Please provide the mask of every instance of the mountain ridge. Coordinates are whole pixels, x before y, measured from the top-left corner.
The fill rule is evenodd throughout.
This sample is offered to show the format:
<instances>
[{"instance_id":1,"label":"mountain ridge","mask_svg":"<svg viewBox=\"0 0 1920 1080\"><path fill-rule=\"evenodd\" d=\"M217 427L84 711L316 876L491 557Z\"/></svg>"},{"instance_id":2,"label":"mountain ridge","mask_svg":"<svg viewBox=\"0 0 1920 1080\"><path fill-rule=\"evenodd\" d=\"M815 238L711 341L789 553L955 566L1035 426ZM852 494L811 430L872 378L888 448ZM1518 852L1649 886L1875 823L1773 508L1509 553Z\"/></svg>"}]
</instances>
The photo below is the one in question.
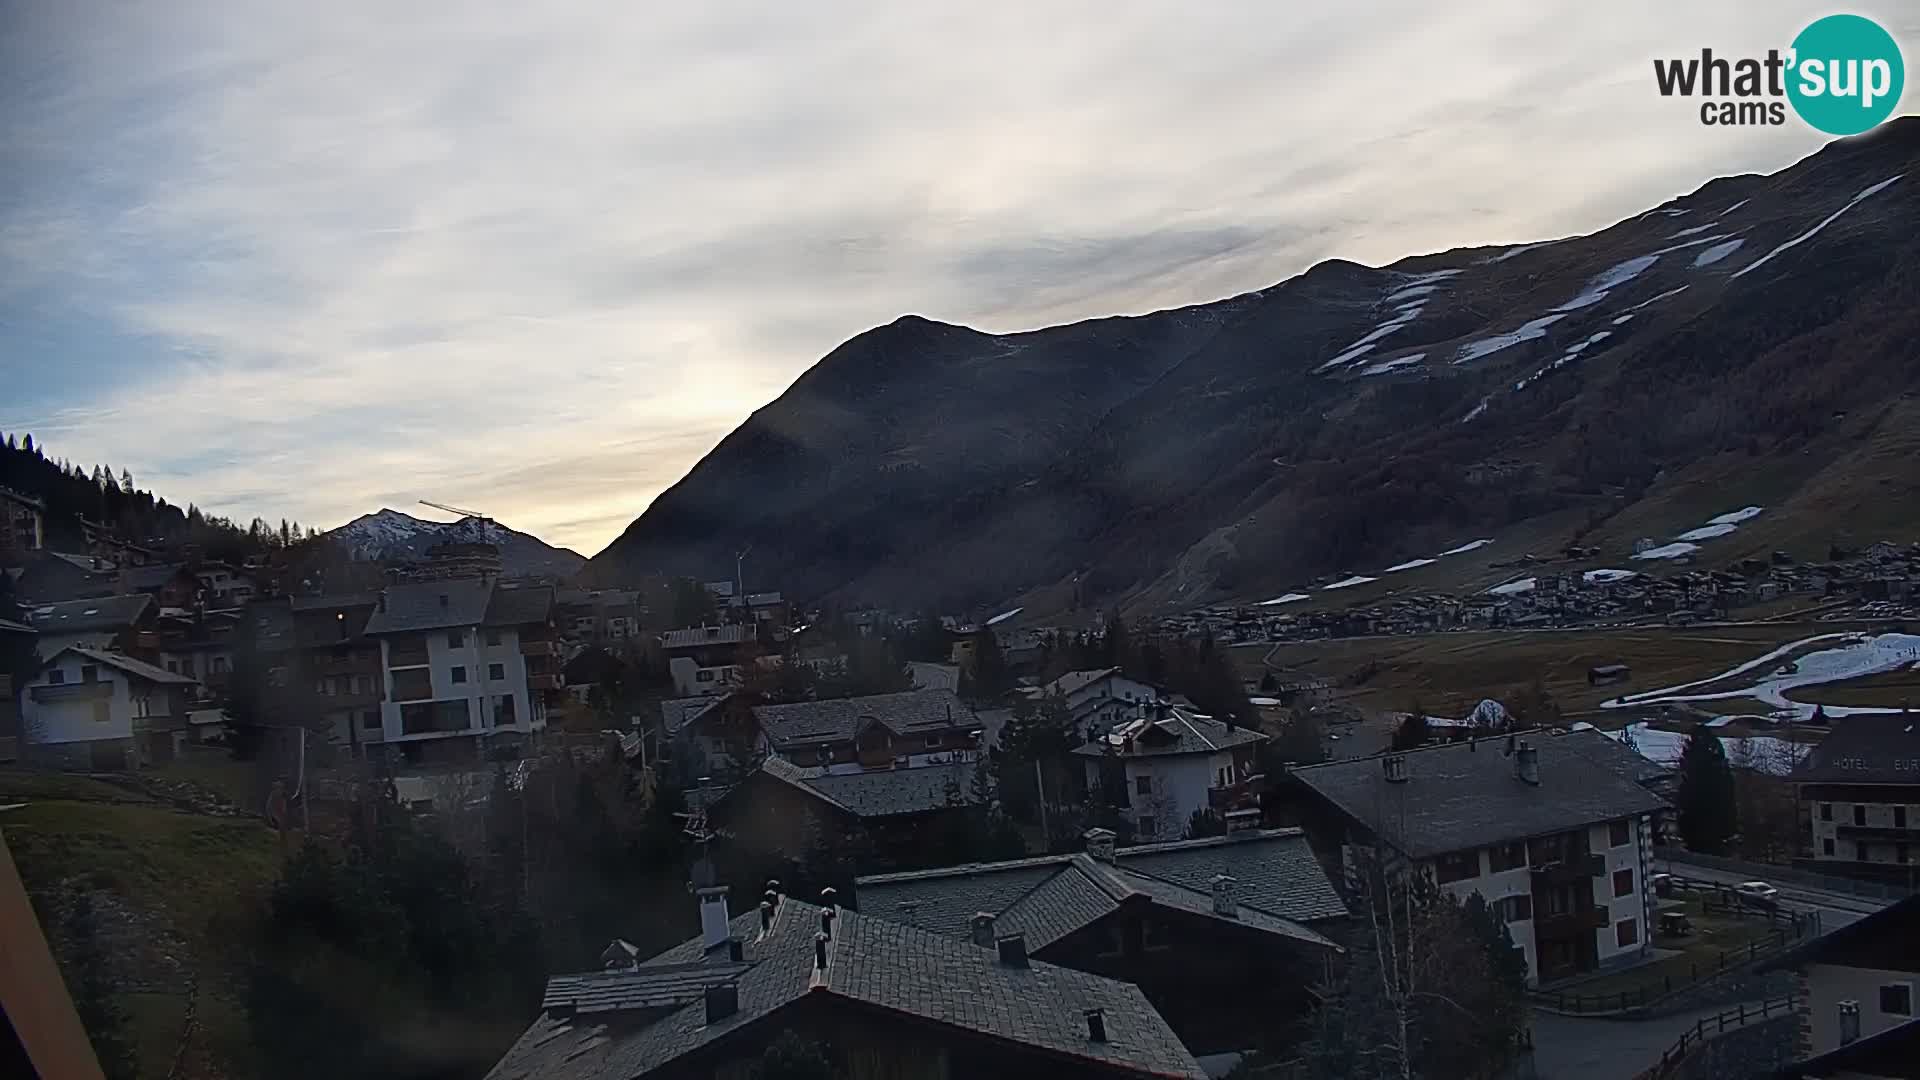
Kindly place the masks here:
<instances>
[{"instance_id":1,"label":"mountain ridge","mask_svg":"<svg viewBox=\"0 0 1920 1080\"><path fill-rule=\"evenodd\" d=\"M1758 349L1752 364L1827 325L1872 335L1846 313L1878 289L1905 288L1915 257L1897 222L1912 219L1920 119L1904 118L1867 137L1835 142L1780 172L1720 177L1635 216L1578 237L1414 255L1377 268L1333 258L1266 288L1203 304L998 335L911 315L853 336L735 430L589 564L589 574L614 579L643 570L708 573L750 542L762 567L799 593L912 603L992 602L1070 584L1074 600L1213 600L1315 574L1474 524L1519 522L1645 490L1685 443L1667 428L1707 414L1717 394L1767 408L1816 396L1858 404L1861 392L1903 381L1877 377L1836 389L1803 372L1758 388L1700 335L1736 337ZM1616 428L1599 405L1607 394L1641 402L1658 380L1687 390L1647 406L1660 419L1613 462L1595 459L1594 441ZM1500 499L1467 478L1517 454L1533 471ZM1730 378L1711 387L1668 355L1679 349ZM1741 424L1715 420L1708 438L1739 441Z\"/></svg>"},{"instance_id":2,"label":"mountain ridge","mask_svg":"<svg viewBox=\"0 0 1920 1080\"><path fill-rule=\"evenodd\" d=\"M453 522L428 521L385 506L322 534L323 538L345 548L355 559L410 560L423 558L429 548L444 542L484 542L499 545L504 569L511 574L547 574L568 577L586 564L587 558L567 548L551 546L533 535L517 531L492 520L468 516Z\"/></svg>"}]
</instances>

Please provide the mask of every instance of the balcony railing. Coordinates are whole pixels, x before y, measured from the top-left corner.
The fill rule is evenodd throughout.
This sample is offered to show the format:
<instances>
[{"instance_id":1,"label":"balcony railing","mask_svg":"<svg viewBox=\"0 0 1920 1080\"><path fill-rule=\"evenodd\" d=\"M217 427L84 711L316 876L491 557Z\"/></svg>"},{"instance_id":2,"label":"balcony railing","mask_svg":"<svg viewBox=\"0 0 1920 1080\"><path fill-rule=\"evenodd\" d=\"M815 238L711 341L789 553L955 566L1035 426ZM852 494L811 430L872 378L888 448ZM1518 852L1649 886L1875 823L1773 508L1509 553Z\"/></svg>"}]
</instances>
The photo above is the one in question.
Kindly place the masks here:
<instances>
[{"instance_id":1,"label":"balcony railing","mask_svg":"<svg viewBox=\"0 0 1920 1080\"><path fill-rule=\"evenodd\" d=\"M545 673L541 674L529 674L528 679L528 687L533 690L557 690L565 688L566 684L563 675L556 673Z\"/></svg>"},{"instance_id":2,"label":"balcony railing","mask_svg":"<svg viewBox=\"0 0 1920 1080\"><path fill-rule=\"evenodd\" d=\"M558 654L558 643L550 639L522 638L520 642L520 651L523 656L553 656Z\"/></svg>"},{"instance_id":3,"label":"balcony railing","mask_svg":"<svg viewBox=\"0 0 1920 1080\"><path fill-rule=\"evenodd\" d=\"M1883 839L1905 842L1920 841L1920 820L1910 819L1908 824L1904 826L1891 824L1877 825L1856 825L1849 823L1840 824L1835 831L1841 836L1854 839Z\"/></svg>"},{"instance_id":4,"label":"balcony railing","mask_svg":"<svg viewBox=\"0 0 1920 1080\"><path fill-rule=\"evenodd\" d=\"M1602 876L1605 872L1605 858L1598 854L1589 854L1533 867L1534 879L1550 885L1560 885L1577 884L1587 879Z\"/></svg>"},{"instance_id":5,"label":"balcony railing","mask_svg":"<svg viewBox=\"0 0 1920 1080\"><path fill-rule=\"evenodd\" d=\"M1537 915L1535 921L1535 932L1537 938L1562 938L1595 931L1605 928L1608 922L1608 912L1603 909L1592 907L1555 915Z\"/></svg>"},{"instance_id":6,"label":"balcony railing","mask_svg":"<svg viewBox=\"0 0 1920 1080\"><path fill-rule=\"evenodd\" d=\"M423 666L429 664L429 654L424 648L419 650L404 650L394 649L388 651L388 665L392 667Z\"/></svg>"}]
</instances>

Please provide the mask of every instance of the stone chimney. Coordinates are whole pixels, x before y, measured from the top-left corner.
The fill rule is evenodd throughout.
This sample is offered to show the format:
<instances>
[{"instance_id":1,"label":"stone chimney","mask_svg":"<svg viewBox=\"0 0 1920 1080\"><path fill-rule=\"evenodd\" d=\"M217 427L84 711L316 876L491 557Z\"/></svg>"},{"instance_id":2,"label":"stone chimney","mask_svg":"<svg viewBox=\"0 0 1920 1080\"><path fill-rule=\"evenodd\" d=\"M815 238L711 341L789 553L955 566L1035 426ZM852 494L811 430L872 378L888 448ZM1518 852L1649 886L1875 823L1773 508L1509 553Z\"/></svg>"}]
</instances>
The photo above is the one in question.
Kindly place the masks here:
<instances>
[{"instance_id":1,"label":"stone chimney","mask_svg":"<svg viewBox=\"0 0 1920 1080\"><path fill-rule=\"evenodd\" d=\"M1529 741L1523 740L1518 743L1515 753L1515 775L1523 782L1537 787L1540 782L1537 754L1537 749Z\"/></svg>"},{"instance_id":2,"label":"stone chimney","mask_svg":"<svg viewBox=\"0 0 1920 1080\"><path fill-rule=\"evenodd\" d=\"M1116 835L1112 830L1096 827L1083 834L1087 853L1096 860L1109 863L1114 862Z\"/></svg>"},{"instance_id":3,"label":"stone chimney","mask_svg":"<svg viewBox=\"0 0 1920 1080\"><path fill-rule=\"evenodd\" d=\"M1389 783L1402 783L1408 779L1407 761L1403 754L1388 754L1383 757L1382 761L1385 778Z\"/></svg>"},{"instance_id":4,"label":"stone chimney","mask_svg":"<svg viewBox=\"0 0 1920 1080\"><path fill-rule=\"evenodd\" d=\"M1860 1037L1860 1006L1858 1000L1843 1000L1838 1003L1839 1021L1839 1044L1844 1045L1857 1041Z\"/></svg>"},{"instance_id":5,"label":"stone chimney","mask_svg":"<svg viewBox=\"0 0 1920 1080\"><path fill-rule=\"evenodd\" d=\"M729 888L723 884L695 889L699 905L703 944L708 951L724 946L730 938L730 920L726 899Z\"/></svg>"},{"instance_id":6,"label":"stone chimney","mask_svg":"<svg viewBox=\"0 0 1920 1080\"><path fill-rule=\"evenodd\" d=\"M1226 875L1216 875L1211 879L1213 910L1216 915L1229 918L1237 918L1236 879Z\"/></svg>"},{"instance_id":7,"label":"stone chimney","mask_svg":"<svg viewBox=\"0 0 1920 1080\"><path fill-rule=\"evenodd\" d=\"M987 912L978 912L971 919L971 939L976 946L987 948L994 948L996 943L995 928L995 915Z\"/></svg>"},{"instance_id":8,"label":"stone chimney","mask_svg":"<svg viewBox=\"0 0 1920 1080\"><path fill-rule=\"evenodd\" d=\"M997 940L998 961L1003 966L1014 968L1027 968L1029 963L1024 933L1016 933Z\"/></svg>"}]
</instances>

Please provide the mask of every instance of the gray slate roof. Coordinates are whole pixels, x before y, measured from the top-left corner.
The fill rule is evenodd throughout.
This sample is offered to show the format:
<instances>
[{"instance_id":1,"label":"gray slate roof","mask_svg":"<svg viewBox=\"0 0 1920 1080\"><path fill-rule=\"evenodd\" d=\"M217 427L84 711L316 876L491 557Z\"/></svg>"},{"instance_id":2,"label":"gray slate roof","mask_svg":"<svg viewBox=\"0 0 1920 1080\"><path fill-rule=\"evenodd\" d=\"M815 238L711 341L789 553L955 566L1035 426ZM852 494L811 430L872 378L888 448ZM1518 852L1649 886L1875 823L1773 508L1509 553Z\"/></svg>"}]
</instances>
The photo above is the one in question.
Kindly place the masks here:
<instances>
[{"instance_id":1,"label":"gray slate roof","mask_svg":"<svg viewBox=\"0 0 1920 1080\"><path fill-rule=\"evenodd\" d=\"M883 723L897 734L922 734L959 727L971 729L980 725L977 717L951 690L928 689L852 698L834 699L754 707L754 715L774 747L783 749L804 744L850 740L864 720L872 719Z\"/></svg>"},{"instance_id":2,"label":"gray slate roof","mask_svg":"<svg viewBox=\"0 0 1920 1080\"><path fill-rule=\"evenodd\" d=\"M1562 733L1532 732L1521 735L1537 749L1540 784L1527 784L1515 776L1515 759L1505 753L1506 739L1491 739L1422 748L1404 753L1409 780L1387 783L1381 756L1296 768L1290 775L1387 843L1414 859L1545 835L1650 812L1665 806L1664 800L1619 771L1612 741L1594 729Z\"/></svg>"},{"instance_id":3,"label":"gray slate roof","mask_svg":"<svg viewBox=\"0 0 1920 1080\"><path fill-rule=\"evenodd\" d=\"M1831 726L1829 733L1816 745L1803 767L1792 775L1796 781L1817 783L1920 784L1920 713L1910 714L1866 714L1849 716Z\"/></svg>"},{"instance_id":4,"label":"gray slate roof","mask_svg":"<svg viewBox=\"0 0 1920 1080\"><path fill-rule=\"evenodd\" d=\"M551 587L527 586L509 588L496 586L486 608L483 623L488 626L505 627L547 622L552 615L554 592Z\"/></svg>"},{"instance_id":5,"label":"gray slate roof","mask_svg":"<svg viewBox=\"0 0 1920 1080\"><path fill-rule=\"evenodd\" d=\"M636 969L558 976L549 979L542 1003L542 1010L570 1010L583 1014L683 1005L702 999L705 989L737 981L750 967L744 963L694 963L678 964L653 964Z\"/></svg>"},{"instance_id":6,"label":"gray slate roof","mask_svg":"<svg viewBox=\"0 0 1920 1080\"><path fill-rule=\"evenodd\" d=\"M686 698L665 700L661 704L664 733L670 736L676 733L687 723L699 717L715 704L724 700L726 695L705 695Z\"/></svg>"},{"instance_id":7,"label":"gray slate roof","mask_svg":"<svg viewBox=\"0 0 1920 1080\"><path fill-rule=\"evenodd\" d=\"M1077 747L1071 752L1081 756L1143 757L1215 753L1235 747L1265 741L1267 736L1258 730L1231 727L1223 722L1177 707L1170 707L1165 718L1157 720L1142 719L1117 723L1101 737Z\"/></svg>"},{"instance_id":8,"label":"gray slate roof","mask_svg":"<svg viewBox=\"0 0 1920 1080\"><path fill-rule=\"evenodd\" d=\"M768 758L761 764L761 771L857 817L873 818L930 812L950 805L950 789L956 784L962 798L969 798L974 767L972 763L875 770L835 775L820 767L800 767L778 758Z\"/></svg>"},{"instance_id":9,"label":"gray slate roof","mask_svg":"<svg viewBox=\"0 0 1920 1080\"><path fill-rule=\"evenodd\" d=\"M668 631L661 636L662 647L668 650L683 649L711 645L738 645L754 640L753 628L738 623L724 626L680 629Z\"/></svg>"},{"instance_id":10,"label":"gray slate roof","mask_svg":"<svg viewBox=\"0 0 1920 1080\"><path fill-rule=\"evenodd\" d=\"M371 635L479 625L485 618L492 590L488 583L479 579L458 579L414 582L391 585L384 590L385 610L377 608L366 624L365 633Z\"/></svg>"},{"instance_id":11,"label":"gray slate roof","mask_svg":"<svg viewBox=\"0 0 1920 1080\"><path fill-rule=\"evenodd\" d=\"M869 876L856 879L856 900L863 911L957 937L969 936L972 916L979 912L1033 922L1037 933L1069 917L1089 922L1105 913L1078 884L1057 884L1055 880L1070 873L1094 884L1145 894L1155 902L1187 910L1202 903L1211 912L1211 880L1222 873L1233 878L1240 906L1290 924L1344 918L1349 914L1299 829L1283 829L1117 849L1113 874L1094 877L1086 871L1093 861L1084 855L1054 855L933 870Z\"/></svg>"},{"instance_id":12,"label":"gray slate roof","mask_svg":"<svg viewBox=\"0 0 1920 1080\"><path fill-rule=\"evenodd\" d=\"M193 685L196 680L114 652L71 645L55 656L72 653L91 661L113 667L128 675L150 682L171 685Z\"/></svg>"},{"instance_id":13,"label":"gray slate roof","mask_svg":"<svg viewBox=\"0 0 1920 1080\"><path fill-rule=\"evenodd\" d=\"M1068 672L1042 688L1044 693L1058 693L1066 697L1108 676L1118 672L1118 668L1108 667L1104 668Z\"/></svg>"},{"instance_id":14,"label":"gray slate roof","mask_svg":"<svg viewBox=\"0 0 1920 1080\"><path fill-rule=\"evenodd\" d=\"M187 572L184 564L177 563L130 567L123 570L122 581L124 586L136 591L158 590L177 576Z\"/></svg>"},{"instance_id":15,"label":"gray slate roof","mask_svg":"<svg viewBox=\"0 0 1920 1080\"><path fill-rule=\"evenodd\" d=\"M45 634L74 633L108 629L119 629L133 626L153 603L152 597L144 593L39 605L25 609L28 621L39 632Z\"/></svg>"},{"instance_id":16,"label":"gray slate roof","mask_svg":"<svg viewBox=\"0 0 1920 1080\"><path fill-rule=\"evenodd\" d=\"M973 1036L1027 1047L1037 1067L1047 1058L1110 1070L1116 1076L1200 1078L1205 1074L1136 986L1038 962L1019 969L1000 965L993 950L838 908L826 970L815 973L814 944L821 908L787 897L776 910L771 928L762 933L757 911L732 920L733 935L741 940L745 968L735 985L739 1012L719 1023L706 1024L704 1004L698 999L650 1022L617 1023L606 1013L559 1017L544 1012L489 1073L489 1080L633 1080L807 999L820 1006L879 1011L938 1025L960 1038ZM663 984L683 977L687 966L700 963L705 950L695 938L642 964L640 973L673 969ZM1088 1040L1084 1009L1104 1011L1108 1042Z\"/></svg>"}]
</instances>

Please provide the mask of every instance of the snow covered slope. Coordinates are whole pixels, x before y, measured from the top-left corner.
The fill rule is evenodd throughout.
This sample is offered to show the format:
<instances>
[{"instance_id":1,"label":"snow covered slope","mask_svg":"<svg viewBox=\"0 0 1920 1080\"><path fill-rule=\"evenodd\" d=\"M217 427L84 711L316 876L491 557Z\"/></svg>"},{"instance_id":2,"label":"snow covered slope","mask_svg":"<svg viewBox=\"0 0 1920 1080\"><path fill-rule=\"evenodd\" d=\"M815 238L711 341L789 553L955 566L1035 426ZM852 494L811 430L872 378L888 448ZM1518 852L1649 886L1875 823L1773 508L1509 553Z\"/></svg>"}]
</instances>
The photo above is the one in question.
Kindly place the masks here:
<instances>
[{"instance_id":1,"label":"snow covered slope","mask_svg":"<svg viewBox=\"0 0 1920 1080\"><path fill-rule=\"evenodd\" d=\"M438 522L420 519L388 507L363 516L325 534L327 538L346 547L355 559L410 560L423 558L431 547L444 542L485 542L500 546L505 570L512 574L532 574L571 575L586 563L584 557L566 548L555 548L528 534L518 532L494 522L470 517L454 522Z\"/></svg>"}]
</instances>

